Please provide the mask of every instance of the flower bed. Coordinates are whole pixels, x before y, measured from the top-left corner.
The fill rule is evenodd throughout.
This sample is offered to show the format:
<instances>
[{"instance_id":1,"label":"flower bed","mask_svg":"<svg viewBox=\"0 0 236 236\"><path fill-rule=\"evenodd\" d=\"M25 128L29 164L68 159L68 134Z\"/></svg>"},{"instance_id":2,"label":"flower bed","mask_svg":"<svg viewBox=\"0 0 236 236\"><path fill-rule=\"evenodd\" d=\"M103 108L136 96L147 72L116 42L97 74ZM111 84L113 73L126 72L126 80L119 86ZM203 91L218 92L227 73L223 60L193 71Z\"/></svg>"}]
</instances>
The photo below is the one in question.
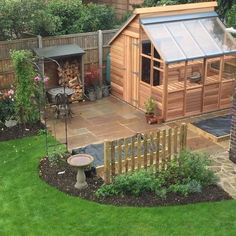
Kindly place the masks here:
<instances>
[{"instance_id":1,"label":"flower bed","mask_svg":"<svg viewBox=\"0 0 236 236\"><path fill-rule=\"evenodd\" d=\"M103 181L100 177L93 175L87 179L89 187L83 190L78 190L74 188L77 170L67 164L65 158L61 158L53 163L47 158L42 159L40 163L40 177L49 184L70 195L76 196L101 203L119 205L142 206L173 205L200 202L225 200L231 198L226 192L217 185L215 175L209 170L206 168L209 161L204 161L205 156L193 154L188 152L179 157L182 162L180 169L176 164L176 161L173 161L167 170L154 173L149 170L147 171L143 170L125 175L117 176L112 184L108 185L104 185Z\"/></svg>"}]
</instances>

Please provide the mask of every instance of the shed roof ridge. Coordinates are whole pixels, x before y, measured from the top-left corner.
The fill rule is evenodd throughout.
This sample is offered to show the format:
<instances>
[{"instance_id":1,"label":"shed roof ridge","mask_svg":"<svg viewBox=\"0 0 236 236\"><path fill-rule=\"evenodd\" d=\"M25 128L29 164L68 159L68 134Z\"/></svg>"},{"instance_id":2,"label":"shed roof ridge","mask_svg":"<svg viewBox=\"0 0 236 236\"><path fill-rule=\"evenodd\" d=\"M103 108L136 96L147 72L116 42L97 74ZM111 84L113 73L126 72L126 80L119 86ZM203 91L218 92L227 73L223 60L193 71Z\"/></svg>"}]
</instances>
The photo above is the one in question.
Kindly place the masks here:
<instances>
[{"instance_id":1,"label":"shed roof ridge","mask_svg":"<svg viewBox=\"0 0 236 236\"><path fill-rule=\"evenodd\" d=\"M216 1L212 1L213 2L211 2L191 3L187 4L169 5L152 7L136 8L134 11L134 14L145 14L163 12L167 12L184 10L197 9L213 7L217 7L217 3Z\"/></svg>"}]
</instances>

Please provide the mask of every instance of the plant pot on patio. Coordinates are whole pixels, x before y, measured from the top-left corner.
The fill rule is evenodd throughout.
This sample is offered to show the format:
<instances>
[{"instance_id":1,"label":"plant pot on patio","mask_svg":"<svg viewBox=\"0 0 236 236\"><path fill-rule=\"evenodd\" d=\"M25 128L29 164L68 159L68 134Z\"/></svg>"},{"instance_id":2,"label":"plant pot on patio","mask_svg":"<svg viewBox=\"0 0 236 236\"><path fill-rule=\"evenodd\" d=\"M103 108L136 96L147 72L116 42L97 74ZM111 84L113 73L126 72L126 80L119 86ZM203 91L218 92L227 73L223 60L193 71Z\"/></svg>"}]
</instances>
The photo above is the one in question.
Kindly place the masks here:
<instances>
[{"instance_id":1,"label":"plant pot on patio","mask_svg":"<svg viewBox=\"0 0 236 236\"><path fill-rule=\"evenodd\" d=\"M156 105L154 100L152 100L154 99L150 97L144 104L145 106L146 111L145 115L147 123L150 124L150 120L154 118L154 113Z\"/></svg>"},{"instance_id":2,"label":"plant pot on patio","mask_svg":"<svg viewBox=\"0 0 236 236\"><path fill-rule=\"evenodd\" d=\"M146 121L148 124L152 124L150 123L151 121L154 117L154 113L145 113Z\"/></svg>"},{"instance_id":3,"label":"plant pot on patio","mask_svg":"<svg viewBox=\"0 0 236 236\"><path fill-rule=\"evenodd\" d=\"M101 87L96 87L96 91L95 89L96 95L97 100L98 99L102 99L103 95L103 92Z\"/></svg>"},{"instance_id":4,"label":"plant pot on patio","mask_svg":"<svg viewBox=\"0 0 236 236\"><path fill-rule=\"evenodd\" d=\"M108 85L104 85L102 89L103 98L104 97L106 97L110 95L110 90L109 92L110 86Z\"/></svg>"},{"instance_id":5,"label":"plant pot on patio","mask_svg":"<svg viewBox=\"0 0 236 236\"><path fill-rule=\"evenodd\" d=\"M88 92L88 97L90 101L96 101L96 93L94 89L90 89Z\"/></svg>"}]
</instances>

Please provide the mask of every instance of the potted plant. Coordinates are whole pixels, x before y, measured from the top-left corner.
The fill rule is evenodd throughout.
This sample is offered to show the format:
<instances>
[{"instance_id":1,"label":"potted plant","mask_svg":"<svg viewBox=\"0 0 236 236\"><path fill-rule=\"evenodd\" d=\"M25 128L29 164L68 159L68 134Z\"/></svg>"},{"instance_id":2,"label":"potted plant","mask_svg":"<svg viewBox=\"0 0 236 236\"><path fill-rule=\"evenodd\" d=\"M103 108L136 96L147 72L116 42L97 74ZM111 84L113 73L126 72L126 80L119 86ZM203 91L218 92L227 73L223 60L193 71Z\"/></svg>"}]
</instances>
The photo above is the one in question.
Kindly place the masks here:
<instances>
[{"instance_id":1,"label":"potted plant","mask_svg":"<svg viewBox=\"0 0 236 236\"><path fill-rule=\"evenodd\" d=\"M103 97L106 97L110 95L110 86L106 84L104 84L102 88L102 91Z\"/></svg>"},{"instance_id":2,"label":"potted plant","mask_svg":"<svg viewBox=\"0 0 236 236\"><path fill-rule=\"evenodd\" d=\"M103 92L101 87L100 86L96 86L95 93L96 91L96 97L97 99L101 99L103 96Z\"/></svg>"},{"instance_id":3,"label":"potted plant","mask_svg":"<svg viewBox=\"0 0 236 236\"><path fill-rule=\"evenodd\" d=\"M85 74L85 89L87 92L88 97L90 101L95 101L96 99L100 99L102 95L100 94L103 93L99 91L101 90L99 87L99 69L95 66L91 66L91 67Z\"/></svg>"},{"instance_id":4,"label":"potted plant","mask_svg":"<svg viewBox=\"0 0 236 236\"><path fill-rule=\"evenodd\" d=\"M154 117L154 113L156 105L154 99L151 97L144 103L146 112L145 115L147 123L149 123L150 119L152 119Z\"/></svg>"},{"instance_id":5,"label":"potted plant","mask_svg":"<svg viewBox=\"0 0 236 236\"><path fill-rule=\"evenodd\" d=\"M94 88L92 87L90 87L87 91L88 99L91 101L96 101L96 93Z\"/></svg>"}]
</instances>

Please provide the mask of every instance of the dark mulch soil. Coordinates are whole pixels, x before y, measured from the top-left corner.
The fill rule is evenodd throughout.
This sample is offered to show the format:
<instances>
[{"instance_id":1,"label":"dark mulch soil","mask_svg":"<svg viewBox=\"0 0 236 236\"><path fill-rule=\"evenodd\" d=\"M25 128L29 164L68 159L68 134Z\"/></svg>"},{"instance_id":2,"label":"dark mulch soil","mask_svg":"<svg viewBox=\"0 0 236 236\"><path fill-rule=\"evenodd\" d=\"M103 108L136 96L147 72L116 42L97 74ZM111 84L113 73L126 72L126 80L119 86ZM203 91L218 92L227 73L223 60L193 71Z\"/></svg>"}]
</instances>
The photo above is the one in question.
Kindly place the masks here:
<instances>
[{"instance_id":1,"label":"dark mulch soil","mask_svg":"<svg viewBox=\"0 0 236 236\"><path fill-rule=\"evenodd\" d=\"M29 124L23 125L24 124L19 124L13 127L8 128L6 127L0 127L0 141L5 141L20 138L28 136L32 136L38 134L39 130L44 129L45 129L45 126L40 122L38 122L33 124Z\"/></svg>"},{"instance_id":2,"label":"dark mulch soil","mask_svg":"<svg viewBox=\"0 0 236 236\"><path fill-rule=\"evenodd\" d=\"M166 199L162 199L158 198L152 193L146 193L141 196L137 197L131 196L117 196L106 198L98 199L95 195L96 190L103 184L103 180L99 177L95 176L87 178L88 188L81 190L77 190L74 186L77 172L76 168L70 166L64 161L51 165L47 158L41 160L39 167L39 174L42 179L50 185L55 187L59 190L68 194L68 195L77 196L89 200L105 204L110 204L120 206L151 206L176 205L193 203L202 202L217 201L226 200L232 199L223 189L215 185L209 186L203 189L202 193L192 194L187 197L181 196L177 194L169 194Z\"/></svg>"}]
</instances>

